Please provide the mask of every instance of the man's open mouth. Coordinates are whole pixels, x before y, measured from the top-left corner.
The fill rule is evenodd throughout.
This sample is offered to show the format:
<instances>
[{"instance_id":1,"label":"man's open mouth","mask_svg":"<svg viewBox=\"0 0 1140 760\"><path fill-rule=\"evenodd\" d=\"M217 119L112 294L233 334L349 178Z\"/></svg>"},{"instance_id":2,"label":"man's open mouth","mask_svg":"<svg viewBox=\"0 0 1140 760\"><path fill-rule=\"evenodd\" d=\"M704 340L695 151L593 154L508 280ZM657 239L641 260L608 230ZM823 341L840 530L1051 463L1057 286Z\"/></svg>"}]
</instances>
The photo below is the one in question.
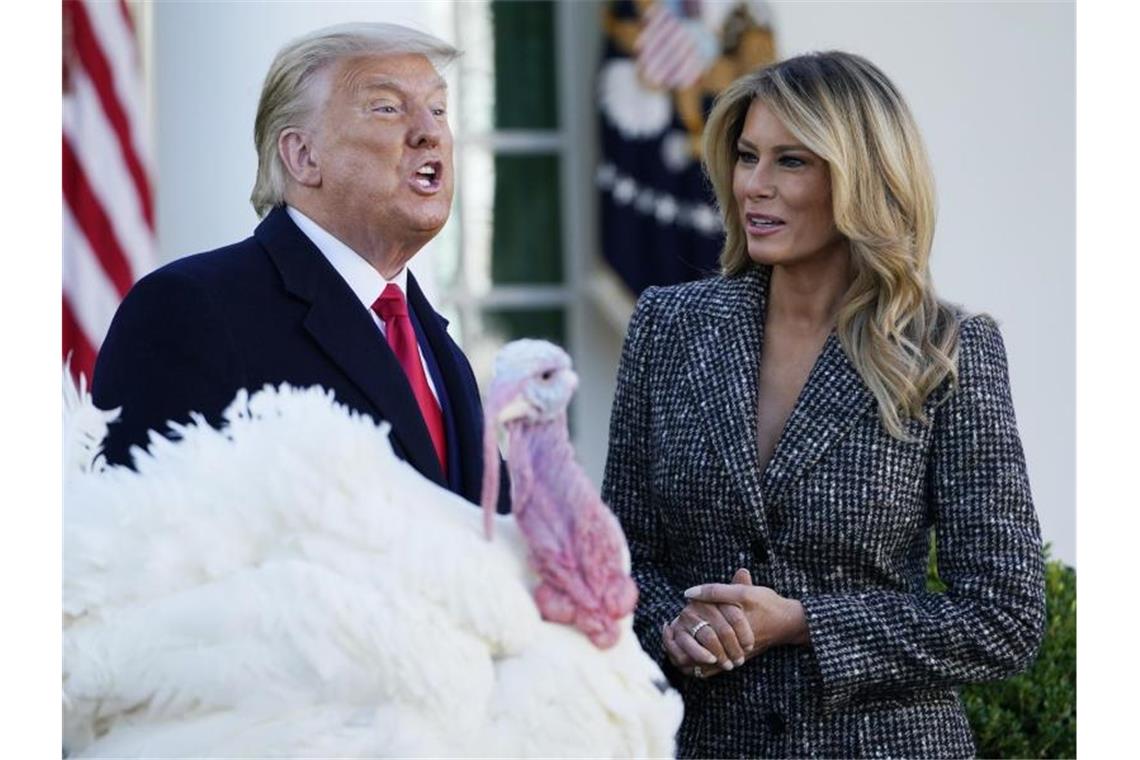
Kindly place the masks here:
<instances>
[{"instance_id":1,"label":"man's open mouth","mask_svg":"<svg viewBox=\"0 0 1140 760\"><path fill-rule=\"evenodd\" d=\"M413 183L420 188L427 190L434 190L439 188L442 181L442 164L438 161L430 161L423 164L415 173L413 177Z\"/></svg>"}]
</instances>

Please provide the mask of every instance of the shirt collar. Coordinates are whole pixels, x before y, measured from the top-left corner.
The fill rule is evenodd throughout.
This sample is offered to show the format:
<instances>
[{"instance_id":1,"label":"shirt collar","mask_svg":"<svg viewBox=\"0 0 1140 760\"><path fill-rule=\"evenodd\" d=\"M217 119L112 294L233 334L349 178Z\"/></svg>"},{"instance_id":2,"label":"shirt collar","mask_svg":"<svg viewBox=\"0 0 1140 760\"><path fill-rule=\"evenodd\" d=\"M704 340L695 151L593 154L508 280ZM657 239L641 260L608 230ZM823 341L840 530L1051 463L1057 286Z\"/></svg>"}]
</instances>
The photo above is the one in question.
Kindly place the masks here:
<instances>
[{"instance_id":1,"label":"shirt collar","mask_svg":"<svg viewBox=\"0 0 1140 760\"><path fill-rule=\"evenodd\" d=\"M407 298L407 287L408 268L404 266L394 278L387 280L359 254L294 207L286 206L286 210L292 220L321 252L360 300L366 309L371 309L373 304L389 283L395 283Z\"/></svg>"}]
</instances>

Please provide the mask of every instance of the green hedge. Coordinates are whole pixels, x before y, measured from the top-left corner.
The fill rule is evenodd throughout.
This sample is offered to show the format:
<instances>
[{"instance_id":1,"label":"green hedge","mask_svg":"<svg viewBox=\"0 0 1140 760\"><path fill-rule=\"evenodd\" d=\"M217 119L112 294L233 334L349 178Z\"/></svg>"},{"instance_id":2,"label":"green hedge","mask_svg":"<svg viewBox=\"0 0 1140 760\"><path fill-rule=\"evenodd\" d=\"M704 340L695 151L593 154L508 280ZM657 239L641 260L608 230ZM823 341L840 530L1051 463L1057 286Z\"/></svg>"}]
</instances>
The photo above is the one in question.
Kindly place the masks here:
<instances>
[{"instance_id":1,"label":"green hedge","mask_svg":"<svg viewBox=\"0 0 1140 760\"><path fill-rule=\"evenodd\" d=\"M979 758L1076 758L1076 571L1058 560L1048 561L1050 547L1046 546L1046 625L1044 637L1036 660L1026 672L1003 681L970 685L962 689L961 694L976 739ZM937 573L935 547L932 540L927 589L939 592L946 590Z\"/></svg>"}]
</instances>

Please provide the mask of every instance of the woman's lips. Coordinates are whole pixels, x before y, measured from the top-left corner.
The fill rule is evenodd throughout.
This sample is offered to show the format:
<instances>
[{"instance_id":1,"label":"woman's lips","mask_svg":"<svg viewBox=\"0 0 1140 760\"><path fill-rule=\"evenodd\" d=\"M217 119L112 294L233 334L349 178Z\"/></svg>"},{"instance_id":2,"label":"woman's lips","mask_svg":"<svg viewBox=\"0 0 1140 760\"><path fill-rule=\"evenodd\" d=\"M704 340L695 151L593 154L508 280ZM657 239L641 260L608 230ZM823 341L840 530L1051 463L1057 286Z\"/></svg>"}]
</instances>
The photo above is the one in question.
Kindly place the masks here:
<instances>
[{"instance_id":1,"label":"woman's lips","mask_svg":"<svg viewBox=\"0 0 1140 760\"><path fill-rule=\"evenodd\" d=\"M765 214L746 214L746 230L749 235L766 236L775 234L786 228L786 222L778 217Z\"/></svg>"}]
</instances>

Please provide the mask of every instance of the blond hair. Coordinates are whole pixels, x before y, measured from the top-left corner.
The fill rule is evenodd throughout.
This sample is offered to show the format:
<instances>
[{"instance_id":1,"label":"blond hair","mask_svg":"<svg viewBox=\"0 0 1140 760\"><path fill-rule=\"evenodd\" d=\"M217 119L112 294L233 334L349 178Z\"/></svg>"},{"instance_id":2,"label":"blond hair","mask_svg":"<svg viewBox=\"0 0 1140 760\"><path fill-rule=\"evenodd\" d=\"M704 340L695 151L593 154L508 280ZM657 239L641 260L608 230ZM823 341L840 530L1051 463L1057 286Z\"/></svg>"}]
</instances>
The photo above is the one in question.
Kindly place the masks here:
<instances>
[{"instance_id":1,"label":"blond hair","mask_svg":"<svg viewBox=\"0 0 1140 760\"><path fill-rule=\"evenodd\" d=\"M428 34L392 23L349 23L323 28L291 42L279 51L269 69L261 92L255 121L254 138L258 156L258 172L250 200L258 215L263 216L274 207L284 203L286 170L278 152L277 141L282 129L305 124L318 105L309 88L317 72L343 58L366 54L383 55L419 54L428 58L438 70L459 56L459 51L451 45Z\"/></svg>"},{"instance_id":2,"label":"blond hair","mask_svg":"<svg viewBox=\"0 0 1140 760\"><path fill-rule=\"evenodd\" d=\"M727 234L720 259L723 274L733 277L752 266L732 187L738 140L751 102L761 100L803 144L826 161L830 170L833 214L837 229L848 241L855 275L837 314L836 332L844 351L876 399L883 426L895 437L906 441L905 418L928 422L922 404L947 377L957 382L958 315L935 296L929 265L936 216L933 176L916 123L900 93L879 69L860 56L836 51L798 56L768 66L736 80L718 96L704 130L704 167L714 189Z\"/></svg>"}]
</instances>

